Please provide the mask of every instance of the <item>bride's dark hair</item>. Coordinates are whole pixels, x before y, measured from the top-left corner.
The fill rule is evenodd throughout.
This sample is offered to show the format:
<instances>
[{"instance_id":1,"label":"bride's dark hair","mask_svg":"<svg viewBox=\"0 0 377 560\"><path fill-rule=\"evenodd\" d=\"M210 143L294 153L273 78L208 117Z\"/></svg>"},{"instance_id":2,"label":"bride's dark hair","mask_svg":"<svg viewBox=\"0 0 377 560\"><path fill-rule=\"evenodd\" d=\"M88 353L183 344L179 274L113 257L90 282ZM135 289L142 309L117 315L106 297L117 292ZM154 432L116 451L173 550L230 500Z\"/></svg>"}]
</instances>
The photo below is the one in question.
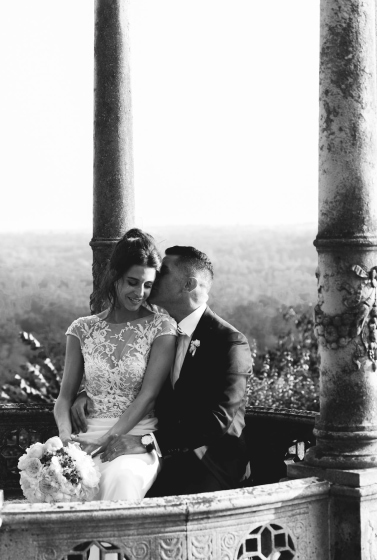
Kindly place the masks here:
<instances>
[{"instance_id":1,"label":"bride's dark hair","mask_svg":"<svg viewBox=\"0 0 377 560\"><path fill-rule=\"evenodd\" d=\"M161 256L155 244L154 238L149 234L137 228L132 228L126 232L122 238L116 244L107 266L101 286L101 300L104 301L104 306L110 305L110 312L112 312L116 306L117 302L116 284L132 266L137 265L145 266L151 268L159 269L161 262Z\"/></svg>"}]
</instances>

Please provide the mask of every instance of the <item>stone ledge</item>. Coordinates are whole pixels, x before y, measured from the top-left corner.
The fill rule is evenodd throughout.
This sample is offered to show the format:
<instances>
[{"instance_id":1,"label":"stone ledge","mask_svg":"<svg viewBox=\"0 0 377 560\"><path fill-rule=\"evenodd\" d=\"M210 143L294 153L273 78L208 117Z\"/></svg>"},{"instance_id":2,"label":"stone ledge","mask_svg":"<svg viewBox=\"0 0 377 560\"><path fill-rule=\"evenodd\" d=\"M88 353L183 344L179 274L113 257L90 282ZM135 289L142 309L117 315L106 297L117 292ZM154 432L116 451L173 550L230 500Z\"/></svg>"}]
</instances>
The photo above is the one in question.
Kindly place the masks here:
<instances>
[{"instance_id":1,"label":"stone ledge","mask_svg":"<svg viewBox=\"0 0 377 560\"><path fill-rule=\"evenodd\" d=\"M369 469L348 470L330 469L326 469L325 479L330 482L334 484L355 488L361 487L365 487L371 485L377 484L377 468L371 468Z\"/></svg>"},{"instance_id":2,"label":"stone ledge","mask_svg":"<svg viewBox=\"0 0 377 560\"><path fill-rule=\"evenodd\" d=\"M121 554L132 560L160 560L164 558L174 558L178 560L226 560L239 557L247 548L246 542L251 538L255 544L255 534L267 531L285 534L285 543L289 542L297 560L323 557L318 553L328 548L328 534L327 523L323 523L328 511L330 483L313 478L305 478L250 488L202 494L145 499L141 504L131 504L124 502L100 502L52 504L33 504L17 502L6 503L0 513L3 524L0 533L0 558L4 560L43 558L47 560L60 560L68 555L75 554L76 547L89 546L99 542L104 542L118 548ZM85 551L80 558L87 557Z\"/></svg>"},{"instance_id":3,"label":"stone ledge","mask_svg":"<svg viewBox=\"0 0 377 560\"><path fill-rule=\"evenodd\" d=\"M286 501L296 501L315 499L319 496L327 496L331 485L327 482L311 477L248 488L181 496L173 496L162 498L146 498L139 504L132 504L125 502L95 501L82 503L78 502L51 504L45 503L31 504L23 500L18 499L4 502L4 507L0 510L3 521L19 524L27 524L36 521L40 514L49 514L53 517L63 515L67 517L78 514L91 516L95 512L100 512L103 516L116 514L125 517L136 517L151 515L178 514L183 513L189 516L207 515L209 511L221 514L221 511L236 513L246 508L262 506L279 503Z\"/></svg>"}]
</instances>

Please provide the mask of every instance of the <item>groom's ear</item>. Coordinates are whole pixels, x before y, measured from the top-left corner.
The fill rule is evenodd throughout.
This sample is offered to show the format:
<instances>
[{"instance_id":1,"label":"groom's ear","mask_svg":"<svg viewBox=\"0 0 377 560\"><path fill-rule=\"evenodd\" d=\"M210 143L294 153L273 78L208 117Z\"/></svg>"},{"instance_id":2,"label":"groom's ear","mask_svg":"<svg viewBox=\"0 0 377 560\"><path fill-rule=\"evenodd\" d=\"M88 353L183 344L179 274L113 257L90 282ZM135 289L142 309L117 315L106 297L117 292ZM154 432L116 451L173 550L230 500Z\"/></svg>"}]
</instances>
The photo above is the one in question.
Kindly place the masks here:
<instances>
[{"instance_id":1,"label":"groom's ear","mask_svg":"<svg viewBox=\"0 0 377 560\"><path fill-rule=\"evenodd\" d=\"M186 280L184 287L184 290L188 292L193 292L191 291L195 290L198 285L198 281L196 277L188 277Z\"/></svg>"}]
</instances>

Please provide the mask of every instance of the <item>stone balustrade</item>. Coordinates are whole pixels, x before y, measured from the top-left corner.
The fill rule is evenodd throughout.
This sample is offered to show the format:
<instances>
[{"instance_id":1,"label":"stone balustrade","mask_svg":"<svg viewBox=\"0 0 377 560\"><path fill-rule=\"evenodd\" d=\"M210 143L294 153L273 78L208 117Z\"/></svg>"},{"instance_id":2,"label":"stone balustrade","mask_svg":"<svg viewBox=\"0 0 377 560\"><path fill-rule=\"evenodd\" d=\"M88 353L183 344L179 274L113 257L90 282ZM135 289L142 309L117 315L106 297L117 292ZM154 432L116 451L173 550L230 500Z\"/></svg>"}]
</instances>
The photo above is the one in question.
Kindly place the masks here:
<instances>
[{"instance_id":1,"label":"stone balustrade","mask_svg":"<svg viewBox=\"0 0 377 560\"><path fill-rule=\"evenodd\" d=\"M31 443L44 440L56 433L51 405L2 405L0 409L0 485L5 492L6 500L0 514L2 525L0 532L0 559L86 560L90 549L90 560L101 559L112 560L124 558L128 560L187 559L225 560L236 559L292 559L327 558L328 538L326 526L322 526L322 520L327 517L329 483L314 478L277 482L286 473L285 461L300 461L307 447L314 444L312 433L316 414L312 413L253 407L248 408L246 433L253 470L249 488L190 496L145 499L140 505L123 503L101 502L66 504L27 504L20 494L17 467L18 458Z\"/></svg>"},{"instance_id":2,"label":"stone balustrade","mask_svg":"<svg viewBox=\"0 0 377 560\"><path fill-rule=\"evenodd\" d=\"M161 560L165 559L184 560L267 560L324 560L328 558L328 509L330 484L315 477L249 488L187 496L146 499L139 505L116 502L95 502L51 505L10 502L0 510L2 525L0 532L0 559L5 560L21 559L66 560L85 560L98 558L109 560Z\"/></svg>"}]
</instances>

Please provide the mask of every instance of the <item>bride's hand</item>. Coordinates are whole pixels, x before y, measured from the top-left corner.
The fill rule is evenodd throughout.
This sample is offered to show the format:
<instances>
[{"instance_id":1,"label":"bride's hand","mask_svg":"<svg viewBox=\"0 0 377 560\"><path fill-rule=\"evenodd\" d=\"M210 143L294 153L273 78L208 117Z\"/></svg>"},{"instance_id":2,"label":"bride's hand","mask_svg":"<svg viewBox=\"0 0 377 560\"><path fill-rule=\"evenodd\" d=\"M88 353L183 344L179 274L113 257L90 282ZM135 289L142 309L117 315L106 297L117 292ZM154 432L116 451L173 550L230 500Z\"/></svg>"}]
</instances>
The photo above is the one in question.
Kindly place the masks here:
<instances>
[{"instance_id":1,"label":"bride's hand","mask_svg":"<svg viewBox=\"0 0 377 560\"><path fill-rule=\"evenodd\" d=\"M86 434L80 435L74 435L74 433L71 437L72 440L80 444L81 448L88 454L94 453L92 452L96 450L100 451L105 447L109 440L109 437L102 437L97 439L93 439L89 438Z\"/></svg>"},{"instance_id":2,"label":"bride's hand","mask_svg":"<svg viewBox=\"0 0 377 560\"><path fill-rule=\"evenodd\" d=\"M141 443L141 436L136 436L128 434L114 434L109 439L107 444L93 454L93 456L100 454L100 458L102 462L111 461L122 455L135 454L142 454L146 453L146 449Z\"/></svg>"}]
</instances>

